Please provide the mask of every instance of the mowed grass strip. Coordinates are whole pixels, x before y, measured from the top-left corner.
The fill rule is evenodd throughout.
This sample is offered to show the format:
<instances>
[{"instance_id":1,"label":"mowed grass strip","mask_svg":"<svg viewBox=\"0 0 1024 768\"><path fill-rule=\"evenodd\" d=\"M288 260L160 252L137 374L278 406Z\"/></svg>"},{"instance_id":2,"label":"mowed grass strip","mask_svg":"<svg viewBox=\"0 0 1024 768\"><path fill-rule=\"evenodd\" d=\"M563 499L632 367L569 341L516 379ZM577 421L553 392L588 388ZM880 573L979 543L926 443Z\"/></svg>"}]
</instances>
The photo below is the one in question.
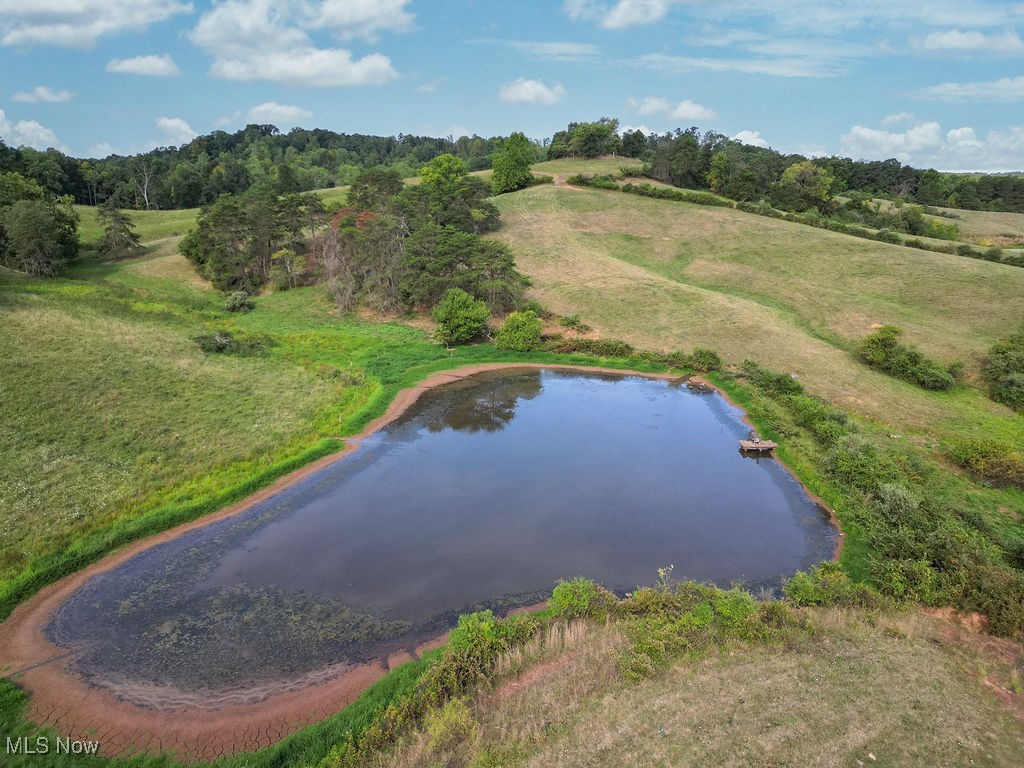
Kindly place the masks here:
<instances>
[{"instance_id":1,"label":"mowed grass strip","mask_svg":"<svg viewBox=\"0 0 1024 768\"><path fill-rule=\"evenodd\" d=\"M504 225L496 236L511 245L521 269L534 280L534 294L559 314L578 314L605 336L623 338L638 347L687 350L699 345L715 348L729 361L753 359L769 367L797 374L811 392L880 422L906 429L983 437L994 433L1024 439L1021 421L973 389L935 396L864 367L852 354L858 341L877 324L894 323L906 329L906 339L941 361L963 360L973 376L987 347L1006 331L1008 317L1024 317L1024 269L867 241L736 211L648 199L601 190L573 190L544 186L497 198Z\"/></svg>"}]
</instances>

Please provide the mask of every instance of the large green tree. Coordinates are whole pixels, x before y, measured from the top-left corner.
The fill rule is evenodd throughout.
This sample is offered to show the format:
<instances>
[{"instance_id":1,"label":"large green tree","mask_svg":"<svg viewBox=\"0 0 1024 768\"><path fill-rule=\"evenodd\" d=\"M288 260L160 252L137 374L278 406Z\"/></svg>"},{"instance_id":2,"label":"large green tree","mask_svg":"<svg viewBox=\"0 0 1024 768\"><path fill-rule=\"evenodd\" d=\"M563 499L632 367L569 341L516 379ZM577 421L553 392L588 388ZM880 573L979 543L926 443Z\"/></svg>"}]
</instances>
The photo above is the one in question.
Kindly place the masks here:
<instances>
[{"instance_id":1,"label":"large green tree","mask_svg":"<svg viewBox=\"0 0 1024 768\"><path fill-rule=\"evenodd\" d=\"M815 208L823 212L827 212L829 202L832 198L832 191L835 180L830 172L810 161L806 160L791 164L784 172L773 190L772 198L775 205L786 210L802 211Z\"/></svg>"},{"instance_id":2,"label":"large green tree","mask_svg":"<svg viewBox=\"0 0 1024 768\"><path fill-rule=\"evenodd\" d=\"M526 187L532 182L531 166L535 159L534 144L522 133L514 133L505 140L494 154L493 159L492 190L495 195L515 191Z\"/></svg>"},{"instance_id":3,"label":"large green tree","mask_svg":"<svg viewBox=\"0 0 1024 768\"><path fill-rule=\"evenodd\" d=\"M39 276L51 276L60 273L68 262L77 256L79 244L77 227L78 218L69 196L57 197L34 180L13 172L0 174L0 263L9 268Z\"/></svg>"}]
</instances>

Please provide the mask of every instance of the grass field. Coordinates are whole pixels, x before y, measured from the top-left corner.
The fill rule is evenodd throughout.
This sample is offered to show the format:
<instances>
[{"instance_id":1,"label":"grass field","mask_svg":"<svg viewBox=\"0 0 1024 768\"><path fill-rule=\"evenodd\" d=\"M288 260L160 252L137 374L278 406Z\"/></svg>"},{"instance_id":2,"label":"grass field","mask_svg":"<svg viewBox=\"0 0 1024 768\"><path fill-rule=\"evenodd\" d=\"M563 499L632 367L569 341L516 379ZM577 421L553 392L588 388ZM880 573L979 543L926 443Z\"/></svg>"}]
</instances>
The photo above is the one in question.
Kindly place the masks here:
<instances>
[{"instance_id":1,"label":"grass field","mask_svg":"<svg viewBox=\"0 0 1024 768\"><path fill-rule=\"evenodd\" d=\"M858 340L880 323L903 326L907 340L943 362L963 360L969 376L976 376L985 349L1007 331L1008 318L1024 318L1024 269L878 243L730 210L647 199L600 190L576 190L546 186L498 198L504 224L497 236L511 245L521 268L534 280L534 295L558 313L578 313L605 336L622 338L644 348L679 349L708 345L736 363L748 357L773 368L796 373L811 392L871 418L909 431L984 436L994 433L1024 440L1024 421L973 390L932 395L864 367L851 353Z\"/></svg>"},{"instance_id":2,"label":"grass field","mask_svg":"<svg viewBox=\"0 0 1024 768\"><path fill-rule=\"evenodd\" d=\"M916 612L888 613L871 617L835 610L817 610L806 614L818 631L781 649L732 646L704 660L679 662L661 676L637 685L623 682L617 670L618 653L624 641L614 626L581 628L527 665L527 670L515 680L470 701L471 727L447 742L424 730L411 734L399 748L383 755L373 768L409 768L428 765L529 767L706 766L967 766L1018 766L1024 757L1024 725L997 701L990 686L1019 674L1019 648L988 641Z\"/></svg>"}]
</instances>

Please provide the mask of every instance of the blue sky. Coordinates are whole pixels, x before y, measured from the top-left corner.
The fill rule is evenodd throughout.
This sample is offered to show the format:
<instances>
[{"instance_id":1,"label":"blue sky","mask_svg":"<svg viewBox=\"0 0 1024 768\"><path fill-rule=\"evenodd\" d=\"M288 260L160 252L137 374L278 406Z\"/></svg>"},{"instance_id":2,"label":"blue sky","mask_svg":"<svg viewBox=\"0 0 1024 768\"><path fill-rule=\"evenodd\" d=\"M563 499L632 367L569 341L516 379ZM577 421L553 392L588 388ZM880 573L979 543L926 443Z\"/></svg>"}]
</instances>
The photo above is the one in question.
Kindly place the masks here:
<instances>
[{"instance_id":1,"label":"blue sky","mask_svg":"<svg viewBox=\"0 0 1024 768\"><path fill-rule=\"evenodd\" d=\"M53 146L79 157L132 153L183 142L216 129L234 131L250 122L373 134L504 135L518 130L536 138L548 137L571 121L616 116L624 125L659 131L696 126L785 151L876 159L897 158L912 165L950 170L1023 170L1024 155L1024 2L988 0L815 0L563 0L514 2L403 0L0 0L0 135L9 145Z\"/></svg>"}]
</instances>

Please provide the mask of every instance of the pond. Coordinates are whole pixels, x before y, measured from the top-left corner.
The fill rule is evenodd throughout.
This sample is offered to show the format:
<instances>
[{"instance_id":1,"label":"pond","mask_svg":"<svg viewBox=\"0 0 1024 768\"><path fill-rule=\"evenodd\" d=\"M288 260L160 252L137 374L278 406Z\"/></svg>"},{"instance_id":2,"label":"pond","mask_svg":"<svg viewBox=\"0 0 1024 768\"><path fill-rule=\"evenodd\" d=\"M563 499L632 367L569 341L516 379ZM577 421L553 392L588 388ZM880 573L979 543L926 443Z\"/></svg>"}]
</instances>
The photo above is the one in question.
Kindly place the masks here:
<instances>
[{"instance_id":1,"label":"pond","mask_svg":"<svg viewBox=\"0 0 1024 768\"><path fill-rule=\"evenodd\" d=\"M795 571L832 556L838 535L826 514L776 460L744 458L736 445L748 432L739 412L716 393L693 393L680 381L550 370L517 369L474 375L426 392L397 420L364 440L360 449L243 512L157 545L89 581L56 611L46 630L49 640L74 652L73 670L128 699L147 686L205 694L297 678L337 665L374 660L444 631L460 613L487 607L500 611L545 599L559 578L589 577L621 593L654 581L659 567L674 565L674 577L774 588Z\"/></svg>"}]
</instances>

